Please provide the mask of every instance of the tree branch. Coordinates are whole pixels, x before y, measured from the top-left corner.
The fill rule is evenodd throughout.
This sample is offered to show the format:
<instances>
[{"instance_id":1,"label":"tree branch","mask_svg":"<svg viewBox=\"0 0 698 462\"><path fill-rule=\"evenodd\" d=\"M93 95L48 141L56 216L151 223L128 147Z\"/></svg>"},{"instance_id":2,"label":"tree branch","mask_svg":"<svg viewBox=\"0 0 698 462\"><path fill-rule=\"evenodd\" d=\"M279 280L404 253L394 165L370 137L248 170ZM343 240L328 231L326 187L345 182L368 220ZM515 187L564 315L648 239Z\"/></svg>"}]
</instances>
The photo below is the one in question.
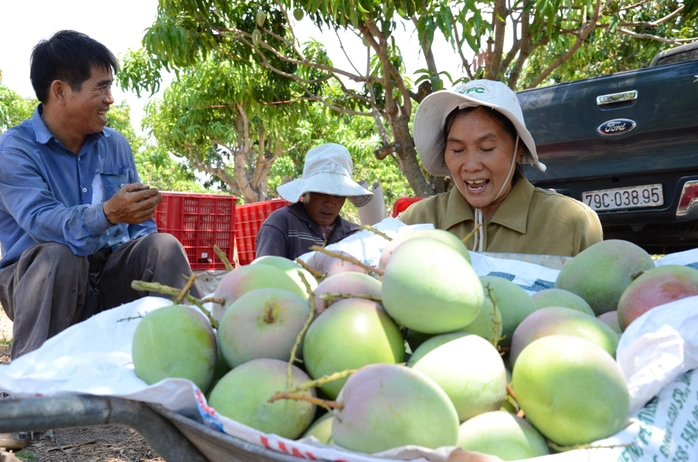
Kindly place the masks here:
<instances>
[{"instance_id":1,"label":"tree branch","mask_svg":"<svg viewBox=\"0 0 698 462\"><path fill-rule=\"evenodd\" d=\"M675 45L682 43L695 41L698 38L682 39L668 39L652 34L642 33L638 33L622 28L617 28L618 32L622 33L635 38L648 39L664 43Z\"/></svg>"},{"instance_id":2,"label":"tree branch","mask_svg":"<svg viewBox=\"0 0 698 462\"><path fill-rule=\"evenodd\" d=\"M471 69L469 61L462 52L463 48L460 36L457 27L453 27L453 32L455 41L458 45L457 48L457 52L461 60L462 66L467 74L469 79L473 79L475 77ZM451 11L451 20L453 24L457 24L454 16Z\"/></svg>"},{"instance_id":3,"label":"tree branch","mask_svg":"<svg viewBox=\"0 0 698 462\"><path fill-rule=\"evenodd\" d=\"M509 82L508 81L509 87L513 89L517 86L520 75L524 64L530 55L532 50L532 45L530 35L530 24L531 22L529 6L533 0L528 0L524 5L524 7L520 15L519 22L521 26L521 38L518 44L518 57L511 68ZM509 60L509 54L506 59Z\"/></svg>"},{"instance_id":4,"label":"tree branch","mask_svg":"<svg viewBox=\"0 0 698 462\"><path fill-rule=\"evenodd\" d=\"M595 9L591 20L583 19L580 29L575 42L568 50L568 51L556 60L544 70L541 73L531 84L530 87L535 87L545 80L552 72L552 71L563 63L579 49L588 35L594 30L602 13L608 6L611 2L611 0L606 0L603 6L601 4L601 0L596 0L595 5ZM585 18L586 14L583 13L582 17Z\"/></svg>"},{"instance_id":5,"label":"tree branch","mask_svg":"<svg viewBox=\"0 0 698 462\"><path fill-rule=\"evenodd\" d=\"M337 112L350 115L368 117L372 116L371 112L356 111L332 104L325 99L310 92L307 87L331 78L335 80L345 94L351 98L361 101L372 107L376 106L370 100L347 88L337 74L347 77L358 82L374 82L379 80L372 78L363 78L346 72L336 68L307 60L299 49L281 37L266 29L264 31L289 45L301 59L294 59L282 54L261 39L258 44L273 54L283 61L299 66L304 66L328 72L328 76L322 79L308 80L297 75L288 73L273 66L259 48L254 45L248 38L252 39L251 34L237 29L227 29L218 31L224 34L229 33L229 37L240 41L250 48L260 59L260 65L281 76L301 85L308 101L316 101Z\"/></svg>"},{"instance_id":6,"label":"tree branch","mask_svg":"<svg viewBox=\"0 0 698 462\"><path fill-rule=\"evenodd\" d=\"M493 34L493 38L495 45L494 50L490 58L489 75L490 79L501 80L501 71L502 51L501 44L503 44L506 30L506 24L505 19L507 14L505 2L507 0L496 0L494 9L492 15Z\"/></svg>"},{"instance_id":7,"label":"tree branch","mask_svg":"<svg viewBox=\"0 0 698 462\"><path fill-rule=\"evenodd\" d=\"M405 83L400 71L393 66L388 53L388 45L384 35L377 27L374 21L367 21L357 26L379 58L382 66L383 75L382 82L384 89L386 103L385 109L388 113L392 112L403 111L409 115L411 112L411 99ZM396 87L402 97L402 105L395 102L393 92ZM373 38L378 37L378 42Z\"/></svg>"},{"instance_id":8,"label":"tree branch","mask_svg":"<svg viewBox=\"0 0 698 462\"><path fill-rule=\"evenodd\" d=\"M668 21L674 18L682 13L684 7L683 5L678 8L672 12L665 16L654 21L646 22L639 22L623 23L622 25L630 27L655 27Z\"/></svg>"}]
</instances>

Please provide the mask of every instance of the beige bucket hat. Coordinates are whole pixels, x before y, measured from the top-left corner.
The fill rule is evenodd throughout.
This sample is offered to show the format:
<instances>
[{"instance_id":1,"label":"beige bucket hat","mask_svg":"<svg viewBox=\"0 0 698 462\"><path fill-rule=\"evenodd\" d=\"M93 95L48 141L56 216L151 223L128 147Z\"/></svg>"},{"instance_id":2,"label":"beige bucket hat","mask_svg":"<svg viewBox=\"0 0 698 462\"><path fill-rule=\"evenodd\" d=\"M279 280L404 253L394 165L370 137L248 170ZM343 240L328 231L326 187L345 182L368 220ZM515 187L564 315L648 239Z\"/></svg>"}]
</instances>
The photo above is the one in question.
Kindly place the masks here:
<instances>
[{"instance_id":1,"label":"beige bucket hat","mask_svg":"<svg viewBox=\"0 0 698 462\"><path fill-rule=\"evenodd\" d=\"M454 109L478 106L484 106L492 108L501 113L513 123L520 138L524 143L528 151L522 162L534 165L542 171L546 170L545 164L539 163L535 143L525 124L520 104L514 91L500 81L487 80L483 79L457 85L451 89L438 91L427 96L420 104L416 112L413 127L415 144L424 168L431 174L435 176L449 176L450 173L444 161L444 139L443 135L444 125L447 117Z\"/></svg>"},{"instance_id":2,"label":"beige bucket hat","mask_svg":"<svg viewBox=\"0 0 698 462\"><path fill-rule=\"evenodd\" d=\"M336 196L348 197L356 207L361 207L369 202L373 196L372 192L352 180L353 162L350 154L344 146L333 143L328 143L310 149L306 155L302 177L282 185L277 188L278 193L286 200L293 203L298 202L306 192L316 192Z\"/></svg>"}]
</instances>

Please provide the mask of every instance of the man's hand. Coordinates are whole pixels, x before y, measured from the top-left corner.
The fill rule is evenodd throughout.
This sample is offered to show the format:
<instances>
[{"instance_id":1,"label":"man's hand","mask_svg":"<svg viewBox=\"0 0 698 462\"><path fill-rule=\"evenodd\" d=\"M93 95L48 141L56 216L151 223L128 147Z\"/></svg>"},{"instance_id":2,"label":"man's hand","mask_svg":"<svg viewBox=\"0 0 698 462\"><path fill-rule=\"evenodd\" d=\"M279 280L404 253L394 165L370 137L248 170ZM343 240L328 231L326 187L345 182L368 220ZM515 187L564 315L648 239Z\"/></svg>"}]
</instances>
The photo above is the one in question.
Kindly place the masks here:
<instances>
[{"instance_id":1,"label":"man's hand","mask_svg":"<svg viewBox=\"0 0 698 462\"><path fill-rule=\"evenodd\" d=\"M108 221L112 224L124 223L131 224L140 224L152 218L161 199L161 194L157 188L151 188L140 183L126 184L115 194L103 204L103 210Z\"/></svg>"}]
</instances>

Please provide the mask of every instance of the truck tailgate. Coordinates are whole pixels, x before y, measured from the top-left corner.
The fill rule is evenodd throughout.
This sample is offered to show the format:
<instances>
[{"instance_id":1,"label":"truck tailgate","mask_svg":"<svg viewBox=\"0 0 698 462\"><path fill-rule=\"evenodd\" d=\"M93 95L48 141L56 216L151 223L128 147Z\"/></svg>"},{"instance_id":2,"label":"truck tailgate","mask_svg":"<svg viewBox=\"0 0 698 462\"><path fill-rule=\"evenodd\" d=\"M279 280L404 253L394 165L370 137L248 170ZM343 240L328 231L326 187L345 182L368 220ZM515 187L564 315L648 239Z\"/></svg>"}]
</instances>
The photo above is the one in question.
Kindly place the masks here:
<instances>
[{"instance_id":1,"label":"truck tailgate","mask_svg":"<svg viewBox=\"0 0 698 462\"><path fill-rule=\"evenodd\" d=\"M603 165L602 175L608 176L662 170L698 169L698 61L647 68L547 87L521 91L518 95L527 125L535 140L540 160L548 166L547 173L528 168L525 175L534 183L541 180L598 178Z\"/></svg>"}]
</instances>

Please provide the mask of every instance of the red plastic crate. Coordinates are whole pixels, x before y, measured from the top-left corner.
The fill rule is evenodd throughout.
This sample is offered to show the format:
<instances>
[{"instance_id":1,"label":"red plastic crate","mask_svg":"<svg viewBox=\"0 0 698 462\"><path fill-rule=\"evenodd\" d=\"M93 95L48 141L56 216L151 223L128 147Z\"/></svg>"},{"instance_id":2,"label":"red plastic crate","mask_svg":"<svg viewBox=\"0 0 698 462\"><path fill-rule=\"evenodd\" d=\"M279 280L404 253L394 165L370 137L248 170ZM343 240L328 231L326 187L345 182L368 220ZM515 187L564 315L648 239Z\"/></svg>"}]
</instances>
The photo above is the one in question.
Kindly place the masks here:
<instances>
[{"instance_id":1,"label":"red plastic crate","mask_svg":"<svg viewBox=\"0 0 698 462\"><path fill-rule=\"evenodd\" d=\"M417 202L423 199L423 197L407 197L405 198L400 198L396 200L393 207L392 216L393 218L398 217L399 213L407 209L412 203Z\"/></svg>"},{"instance_id":2,"label":"red plastic crate","mask_svg":"<svg viewBox=\"0 0 698 462\"><path fill-rule=\"evenodd\" d=\"M182 244L186 252L190 264L193 270L220 270L225 269L225 264L214 251L214 245L219 247L225 254L229 261L233 261L234 257L235 235L235 213L237 198L229 195L203 194L195 194L176 192L162 192L162 199L158 206L155 216L156 223L159 231L174 235Z\"/></svg>"},{"instance_id":3,"label":"red plastic crate","mask_svg":"<svg viewBox=\"0 0 698 462\"><path fill-rule=\"evenodd\" d=\"M273 211L285 206L290 203L282 198L272 200L247 204L243 204L236 207L235 214L235 222L236 246L237 260L240 265L246 265L256 258L256 239L258 231L264 221L269 215Z\"/></svg>"}]
</instances>

